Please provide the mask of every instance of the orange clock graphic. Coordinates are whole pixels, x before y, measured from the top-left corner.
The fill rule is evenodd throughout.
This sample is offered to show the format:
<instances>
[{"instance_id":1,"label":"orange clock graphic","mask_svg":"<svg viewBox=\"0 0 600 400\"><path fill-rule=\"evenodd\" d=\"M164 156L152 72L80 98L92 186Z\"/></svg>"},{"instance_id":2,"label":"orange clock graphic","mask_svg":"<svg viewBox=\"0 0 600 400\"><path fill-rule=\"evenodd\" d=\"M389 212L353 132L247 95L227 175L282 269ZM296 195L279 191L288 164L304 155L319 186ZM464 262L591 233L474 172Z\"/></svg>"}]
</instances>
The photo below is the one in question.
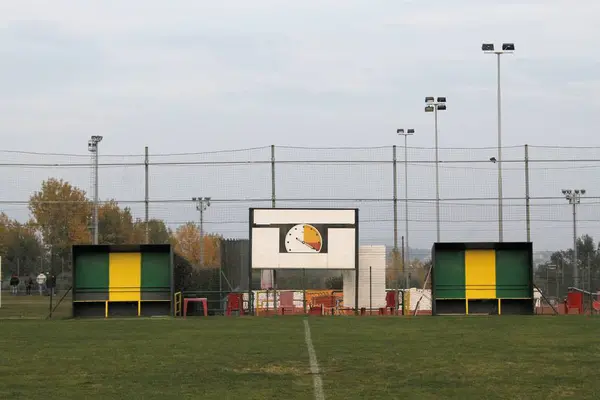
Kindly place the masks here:
<instances>
[{"instance_id":1,"label":"orange clock graphic","mask_svg":"<svg viewBox=\"0 0 600 400\"><path fill-rule=\"evenodd\" d=\"M285 248L288 253L320 253L323 247L323 236L315 226L308 224L298 224L291 227L285 236Z\"/></svg>"}]
</instances>

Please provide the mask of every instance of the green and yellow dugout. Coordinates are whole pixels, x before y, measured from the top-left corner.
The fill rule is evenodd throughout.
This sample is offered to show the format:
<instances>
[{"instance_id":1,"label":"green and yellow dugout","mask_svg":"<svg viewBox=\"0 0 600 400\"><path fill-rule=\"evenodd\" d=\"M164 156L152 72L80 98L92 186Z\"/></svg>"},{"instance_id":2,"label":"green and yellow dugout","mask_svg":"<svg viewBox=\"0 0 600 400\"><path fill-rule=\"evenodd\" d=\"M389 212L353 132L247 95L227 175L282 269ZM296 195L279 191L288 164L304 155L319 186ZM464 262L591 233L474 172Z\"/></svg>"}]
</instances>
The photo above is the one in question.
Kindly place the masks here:
<instances>
[{"instance_id":1,"label":"green and yellow dugout","mask_svg":"<svg viewBox=\"0 0 600 400\"><path fill-rule=\"evenodd\" d=\"M73 317L144 316L173 315L173 256L171 245L75 245L72 250L73 280Z\"/></svg>"},{"instance_id":2,"label":"green and yellow dugout","mask_svg":"<svg viewBox=\"0 0 600 400\"><path fill-rule=\"evenodd\" d=\"M433 266L431 275L432 287L432 315L451 314L529 314L534 313L533 278L533 259L532 242L467 242L463 243L434 243L432 251Z\"/></svg>"}]
</instances>

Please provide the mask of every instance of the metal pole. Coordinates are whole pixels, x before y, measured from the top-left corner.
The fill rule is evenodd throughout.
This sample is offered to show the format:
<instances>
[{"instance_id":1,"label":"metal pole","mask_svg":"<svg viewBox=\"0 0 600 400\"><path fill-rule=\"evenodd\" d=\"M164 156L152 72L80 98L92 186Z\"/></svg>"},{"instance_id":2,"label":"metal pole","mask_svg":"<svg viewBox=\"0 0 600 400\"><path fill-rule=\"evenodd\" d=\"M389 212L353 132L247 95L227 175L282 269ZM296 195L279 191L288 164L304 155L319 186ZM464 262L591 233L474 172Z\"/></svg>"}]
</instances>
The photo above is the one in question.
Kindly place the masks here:
<instances>
[{"instance_id":1,"label":"metal pole","mask_svg":"<svg viewBox=\"0 0 600 400\"><path fill-rule=\"evenodd\" d=\"M145 169L145 243L148 244L149 242L149 155L148 146L145 146L145 163L144 161Z\"/></svg>"},{"instance_id":2,"label":"metal pole","mask_svg":"<svg viewBox=\"0 0 600 400\"><path fill-rule=\"evenodd\" d=\"M276 191L275 186L276 182L275 167L275 145L271 145L271 187L272 191L271 196L272 208L276 208ZM277 270L272 270L272 277L274 292L274 309L277 310Z\"/></svg>"},{"instance_id":3,"label":"metal pole","mask_svg":"<svg viewBox=\"0 0 600 400\"><path fill-rule=\"evenodd\" d=\"M408 275L409 277L408 271L408 267L406 257L406 253L405 246L404 237L403 235L401 239L402 241L402 252L403 268L403 272L405 284L404 285L405 289L409 289L409 282Z\"/></svg>"},{"instance_id":4,"label":"metal pole","mask_svg":"<svg viewBox=\"0 0 600 400\"><path fill-rule=\"evenodd\" d=\"M526 234L527 242L531 242L531 225L530 202L530 198L529 175L529 165L528 146L529 145L525 144L525 155L524 159L525 169L525 180L526 214Z\"/></svg>"},{"instance_id":5,"label":"metal pole","mask_svg":"<svg viewBox=\"0 0 600 400\"><path fill-rule=\"evenodd\" d=\"M96 143L95 151L94 156L94 222L94 231L93 244L98 245L98 240L99 235L98 230L98 204L99 200L98 187L98 174L99 176L98 169L99 165L98 160L99 155L98 153L99 143Z\"/></svg>"},{"instance_id":6,"label":"metal pole","mask_svg":"<svg viewBox=\"0 0 600 400\"><path fill-rule=\"evenodd\" d=\"M369 270L369 287L370 285L369 294L369 315L372 315L372 268L370 265Z\"/></svg>"},{"instance_id":7,"label":"metal pole","mask_svg":"<svg viewBox=\"0 0 600 400\"><path fill-rule=\"evenodd\" d=\"M393 258L393 266L395 278L395 288L397 294L398 284L399 269L398 256L398 220L397 177L397 149L396 145L393 145L393 215L394 219L393 236L394 243ZM395 308L397 311L397 305L395 299Z\"/></svg>"},{"instance_id":8,"label":"metal pole","mask_svg":"<svg viewBox=\"0 0 600 400\"><path fill-rule=\"evenodd\" d=\"M549 295L549 268L547 264L546 267L546 279L547 277L545 288L548 293L548 297Z\"/></svg>"},{"instance_id":9,"label":"metal pole","mask_svg":"<svg viewBox=\"0 0 600 400\"><path fill-rule=\"evenodd\" d=\"M437 232L436 241L440 243L440 214L439 203L440 199L439 192L439 165L438 142L438 106L437 103L434 107L434 118L435 140L435 174L436 196L436 230Z\"/></svg>"},{"instance_id":10,"label":"metal pole","mask_svg":"<svg viewBox=\"0 0 600 400\"><path fill-rule=\"evenodd\" d=\"M590 255L588 252L588 276L589 306L589 315L592 316L593 297L592 292L591 265Z\"/></svg>"},{"instance_id":11,"label":"metal pole","mask_svg":"<svg viewBox=\"0 0 600 400\"><path fill-rule=\"evenodd\" d=\"M497 109L498 117L498 156L497 160L498 168L498 220L499 242L503 242L503 205L502 200L503 196L502 189L502 157L501 152L502 152L501 129L501 85L500 52L497 55L497 103L498 111Z\"/></svg>"},{"instance_id":12,"label":"metal pole","mask_svg":"<svg viewBox=\"0 0 600 400\"><path fill-rule=\"evenodd\" d=\"M404 168L405 182L404 186L405 192L405 241L406 247L405 254L407 260L410 260L409 251L409 231L408 208L408 194L407 163L407 139L408 135L405 135L404 138L405 141L404 146ZM439 235L439 229L438 231L438 237Z\"/></svg>"},{"instance_id":13,"label":"metal pole","mask_svg":"<svg viewBox=\"0 0 600 400\"><path fill-rule=\"evenodd\" d=\"M574 287L579 289L579 279L578 260L577 242L576 219L576 201L577 200L573 199L573 269Z\"/></svg>"},{"instance_id":14,"label":"metal pole","mask_svg":"<svg viewBox=\"0 0 600 400\"><path fill-rule=\"evenodd\" d=\"M49 298L49 316L50 320L52 317L52 313L53 307L52 302L53 304L53 291L56 290L54 286L50 289ZM47 278L50 279L52 278L52 275L51 275Z\"/></svg>"},{"instance_id":15,"label":"metal pole","mask_svg":"<svg viewBox=\"0 0 600 400\"><path fill-rule=\"evenodd\" d=\"M306 273L305 269L302 269L302 281L303 301L303 313L306 314L307 312L306 290Z\"/></svg>"},{"instance_id":16,"label":"metal pole","mask_svg":"<svg viewBox=\"0 0 600 400\"><path fill-rule=\"evenodd\" d=\"M558 271L558 264L555 268L556 292L557 303L559 300L559 288Z\"/></svg>"},{"instance_id":17,"label":"metal pole","mask_svg":"<svg viewBox=\"0 0 600 400\"><path fill-rule=\"evenodd\" d=\"M200 266L201 268L204 264L204 236L203 223L204 201L200 200L199 206L200 218L199 234L200 236Z\"/></svg>"},{"instance_id":18,"label":"metal pole","mask_svg":"<svg viewBox=\"0 0 600 400\"><path fill-rule=\"evenodd\" d=\"M394 250L393 263L393 267L397 274L398 270L398 219L397 178L397 149L396 145L393 145L393 220L394 218L393 225L393 241Z\"/></svg>"},{"instance_id":19,"label":"metal pole","mask_svg":"<svg viewBox=\"0 0 600 400\"><path fill-rule=\"evenodd\" d=\"M275 145L271 145L271 187L272 191L271 196L272 208L276 208L276 193L275 186L276 182L275 167Z\"/></svg>"}]
</instances>

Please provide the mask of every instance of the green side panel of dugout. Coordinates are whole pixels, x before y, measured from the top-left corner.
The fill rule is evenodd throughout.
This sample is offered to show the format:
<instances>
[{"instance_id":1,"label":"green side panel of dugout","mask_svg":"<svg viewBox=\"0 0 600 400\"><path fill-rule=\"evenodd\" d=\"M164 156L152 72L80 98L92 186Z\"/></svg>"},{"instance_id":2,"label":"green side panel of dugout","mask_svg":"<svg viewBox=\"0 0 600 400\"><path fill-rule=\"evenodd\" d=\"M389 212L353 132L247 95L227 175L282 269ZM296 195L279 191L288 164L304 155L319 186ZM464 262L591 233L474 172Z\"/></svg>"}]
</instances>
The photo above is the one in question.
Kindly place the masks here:
<instances>
[{"instance_id":1,"label":"green side panel of dugout","mask_svg":"<svg viewBox=\"0 0 600 400\"><path fill-rule=\"evenodd\" d=\"M526 299L531 297L531 276L530 253L526 250L514 249L516 250L496 250L496 294L497 298L510 299Z\"/></svg>"},{"instance_id":2,"label":"green side panel of dugout","mask_svg":"<svg viewBox=\"0 0 600 400\"><path fill-rule=\"evenodd\" d=\"M97 300L106 301L109 297L109 253L101 252L85 252L74 254L73 263L74 269L73 300L80 301L92 301Z\"/></svg>"},{"instance_id":3,"label":"green side panel of dugout","mask_svg":"<svg viewBox=\"0 0 600 400\"><path fill-rule=\"evenodd\" d=\"M141 266L141 297L142 301L147 300L152 300L157 301L161 300L170 301L171 297L171 273L170 252L143 252Z\"/></svg>"},{"instance_id":4,"label":"green side panel of dugout","mask_svg":"<svg viewBox=\"0 0 600 400\"><path fill-rule=\"evenodd\" d=\"M436 297L446 299L465 299L465 251L451 251L442 251L435 254L435 263L433 271L435 275L434 280Z\"/></svg>"}]
</instances>

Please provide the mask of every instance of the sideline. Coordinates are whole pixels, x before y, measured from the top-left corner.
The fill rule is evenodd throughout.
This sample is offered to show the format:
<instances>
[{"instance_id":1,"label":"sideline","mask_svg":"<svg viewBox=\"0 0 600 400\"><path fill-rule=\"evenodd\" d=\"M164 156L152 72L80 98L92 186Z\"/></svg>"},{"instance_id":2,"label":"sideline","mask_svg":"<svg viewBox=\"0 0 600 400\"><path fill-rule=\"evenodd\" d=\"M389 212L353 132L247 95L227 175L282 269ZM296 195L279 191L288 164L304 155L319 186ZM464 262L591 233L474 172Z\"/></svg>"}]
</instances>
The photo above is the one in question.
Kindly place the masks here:
<instances>
[{"instance_id":1,"label":"sideline","mask_svg":"<svg viewBox=\"0 0 600 400\"><path fill-rule=\"evenodd\" d=\"M314 392L315 400L324 400L325 398L323 389L323 385L315 350L312 342L309 324L308 320L304 318L303 322L304 324L305 340L308 351L311 374L313 375L313 380Z\"/></svg>"}]
</instances>

